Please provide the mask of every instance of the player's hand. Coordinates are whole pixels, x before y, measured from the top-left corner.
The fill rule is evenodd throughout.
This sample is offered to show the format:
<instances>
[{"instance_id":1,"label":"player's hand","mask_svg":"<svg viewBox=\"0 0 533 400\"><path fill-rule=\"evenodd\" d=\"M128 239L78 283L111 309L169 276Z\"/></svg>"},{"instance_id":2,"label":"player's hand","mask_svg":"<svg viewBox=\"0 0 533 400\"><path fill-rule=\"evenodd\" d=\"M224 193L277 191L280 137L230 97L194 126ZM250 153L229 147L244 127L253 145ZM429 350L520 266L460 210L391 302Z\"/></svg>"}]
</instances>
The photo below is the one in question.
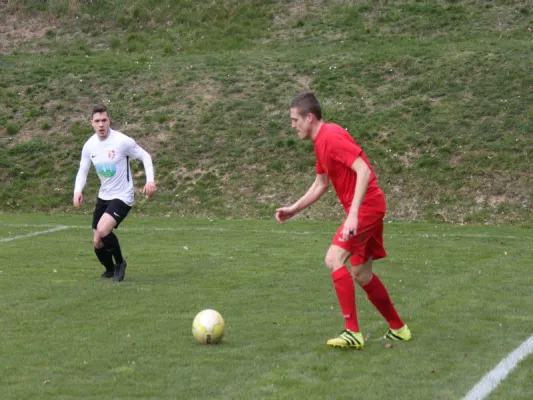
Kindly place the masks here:
<instances>
[{"instance_id":1,"label":"player's hand","mask_svg":"<svg viewBox=\"0 0 533 400\"><path fill-rule=\"evenodd\" d=\"M357 215L355 216L348 216L343 225L343 229L341 234L344 241L348 241L347 240L355 235L357 231L358 220Z\"/></svg>"},{"instance_id":2,"label":"player's hand","mask_svg":"<svg viewBox=\"0 0 533 400\"><path fill-rule=\"evenodd\" d=\"M276 211L275 217L277 221L281 224L285 222L287 220L293 217L296 213L291 207L281 207L283 208L278 208Z\"/></svg>"},{"instance_id":3,"label":"player's hand","mask_svg":"<svg viewBox=\"0 0 533 400\"><path fill-rule=\"evenodd\" d=\"M142 193L147 196L146 197L150 198L152 196L156 189L155 182L147 182L144 187Z\"/></svg>"},{"instance_id":4,"label":"player's hand","mask_svg":"<svg viewBox=\"0 0 533 400\"><path fill-rule=\"evenodd\" d=\"M79 208L81 205L83 200L83 196L81 192L75 192L73 198L73 205L77 208Z\"/></svg>"}]
</instances>

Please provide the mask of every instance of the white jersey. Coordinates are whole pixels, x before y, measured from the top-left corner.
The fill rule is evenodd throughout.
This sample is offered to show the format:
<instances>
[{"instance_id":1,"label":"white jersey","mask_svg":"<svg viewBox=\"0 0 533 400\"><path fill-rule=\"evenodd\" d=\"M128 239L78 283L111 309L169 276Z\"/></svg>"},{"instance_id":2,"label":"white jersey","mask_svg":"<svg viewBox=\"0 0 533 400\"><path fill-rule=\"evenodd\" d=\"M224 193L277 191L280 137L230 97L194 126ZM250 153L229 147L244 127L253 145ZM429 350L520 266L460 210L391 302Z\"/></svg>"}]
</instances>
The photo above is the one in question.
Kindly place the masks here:
<instances>
[{"instance_id":1,"label":"white jersey","mask_svg":"<svg viewBox=\"0 0 533 400\"><path fill-rule=\"evenodd\" d=\"M129 162L129 158L142 160L144 166L147 182L154 182L154 174L151 156L131 138L117 131L110 129L107 139L101 140L96 133L85 142L82 151L80 165L75 184L74 192L83 192L91 161L101 181L101 185L98 196L103 200L119 199L131 206L134 200L134 187Z\"/></svg>"}]
</instances>

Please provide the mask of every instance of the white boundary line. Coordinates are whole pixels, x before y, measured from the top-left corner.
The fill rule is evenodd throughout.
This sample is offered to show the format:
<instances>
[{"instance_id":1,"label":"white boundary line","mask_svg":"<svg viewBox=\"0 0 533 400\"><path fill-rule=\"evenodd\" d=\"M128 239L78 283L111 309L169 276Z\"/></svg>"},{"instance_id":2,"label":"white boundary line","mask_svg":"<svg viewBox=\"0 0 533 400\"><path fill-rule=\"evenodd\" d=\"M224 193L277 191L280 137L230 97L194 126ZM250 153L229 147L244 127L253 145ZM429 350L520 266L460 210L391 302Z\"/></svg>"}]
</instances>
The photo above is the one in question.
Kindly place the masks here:
<instances>
[{"instance_id":1,"label":"white boundary line","mask_svg":"<svg viewBox=\"0 0 533 400\"><path fill-rule=\"evenodd\" d=\"M462 400L481 400L487 397L507 376L521 361L533 352L533 336L531 336L497 365L497 366L483 377L468 393Z\"/></svg>"},{"instance_id":2,"label":"white boundary line","mask_svg":"<svg viewBox=\"0 0 533 400\"><path fill-rule=\"evenodd\" d=\"M300 231L291 231L272 229L249 229L245 231L237 229L233 229L210 227L147 227L124 227L119 228L119 232L130 232L149 231L162 232L167 231L171 232L196 231L219 232L238 232L287 234L292 235L310 235L319 233L326 235L333 236L334 231L322 232ZM426 233L422 232L412 235L408 235L405 232L401 233L386 233L385 236L406 236L426 238L426 239L433 238L456 237L459 238L478 238L515 239L533 239L533 236L502 235L480 234L458 233ZM35 228L55 227L62 226L66 229L84 229L91 230L90 225L68 225L46 224L0 224L0 227Z\"/></svg>"},{"instance_id":3,"label":"white boundary line","mask_svg":"<svg viewBox=\"0 0 533 400\"><path fill-rule=\"evenodd\" d=\"M59 225L54 226L56 227L46 230L42 231L32 232L28 234L5 238L0 239L0 243L3 242L7 242L15 240L20 239L31 237L44 234L49 233L55 232L67 229L69 229L69 226Z\"/></svg>"}]
</instances>

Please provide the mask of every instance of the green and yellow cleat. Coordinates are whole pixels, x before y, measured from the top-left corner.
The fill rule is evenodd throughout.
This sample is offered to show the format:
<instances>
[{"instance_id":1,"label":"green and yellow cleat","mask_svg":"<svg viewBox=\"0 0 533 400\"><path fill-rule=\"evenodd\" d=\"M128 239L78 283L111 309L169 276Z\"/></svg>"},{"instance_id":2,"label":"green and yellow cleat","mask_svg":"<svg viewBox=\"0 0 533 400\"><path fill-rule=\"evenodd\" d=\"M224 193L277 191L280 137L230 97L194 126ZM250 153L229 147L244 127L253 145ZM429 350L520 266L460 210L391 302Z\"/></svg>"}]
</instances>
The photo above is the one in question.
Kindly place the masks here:
<instances>
[{"instance_id":1,"label":"green and yellow cleat","mask_svg":"<svg viewBox=\"0 0 533 400\"><path fill-rule=\"evenodd\" d=\"M409 341L411 338L411 332L407 326L408 325L404 325L402 328L398 329L389 329L387 333L383 336L383 339L387 339L397 341Z\"/></svg>"},{"instance_id":2,"label":"green and yellow cleat","mask_svg":"<svg viewBox=\"0 0 533 400\"><path fill-rule=\"evenodd\" d=\"M345 329L340 334L338 337L331 339L327 341L327 345L331 347L342 348L352 348L358 350L362 349L364 345L364 339L361 333Z\"/></svg>"}]
</instances>

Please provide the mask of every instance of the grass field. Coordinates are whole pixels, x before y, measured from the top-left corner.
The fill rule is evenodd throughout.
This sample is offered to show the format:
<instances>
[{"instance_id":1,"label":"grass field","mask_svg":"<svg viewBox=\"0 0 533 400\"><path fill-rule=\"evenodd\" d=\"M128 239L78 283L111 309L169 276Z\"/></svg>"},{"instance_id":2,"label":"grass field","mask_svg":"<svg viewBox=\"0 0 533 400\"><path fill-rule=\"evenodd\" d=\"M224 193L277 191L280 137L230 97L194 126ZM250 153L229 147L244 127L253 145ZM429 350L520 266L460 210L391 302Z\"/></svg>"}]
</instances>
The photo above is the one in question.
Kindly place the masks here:
<instances>
[{"instance_id":1,"label":"grass field","mask_svg":"<svg viewBox=\"0 0 533 400\"><path fill-rule=\"evenodd\" d=\"M101 270L93 253L89 215L54 215L0 214L0 398L4 399L461 399L482 377L533 333L533 303L531 299L531 230L524 227L453 226L422 223L388 223L385 232L389 257L377 263L375 270L386 284L396 305L413 332L413 341L386 348L379 338L387 327L359 289L358 306L360 323L364 334L370 336L363 351L338 351L326 348L324 341L342 329L342 319L323 258L337 223L295 220L281 227L273 221L142 218L132 215L117 232L129 264L125 281L119 284L98 278ZM221 345L199 346L191 336L191 323L197 311L214 307L226 318L227 332ZM490 399L531 399L533 395L533 357L526 358L491 395Z\"/></svg>"}]
</instances>

